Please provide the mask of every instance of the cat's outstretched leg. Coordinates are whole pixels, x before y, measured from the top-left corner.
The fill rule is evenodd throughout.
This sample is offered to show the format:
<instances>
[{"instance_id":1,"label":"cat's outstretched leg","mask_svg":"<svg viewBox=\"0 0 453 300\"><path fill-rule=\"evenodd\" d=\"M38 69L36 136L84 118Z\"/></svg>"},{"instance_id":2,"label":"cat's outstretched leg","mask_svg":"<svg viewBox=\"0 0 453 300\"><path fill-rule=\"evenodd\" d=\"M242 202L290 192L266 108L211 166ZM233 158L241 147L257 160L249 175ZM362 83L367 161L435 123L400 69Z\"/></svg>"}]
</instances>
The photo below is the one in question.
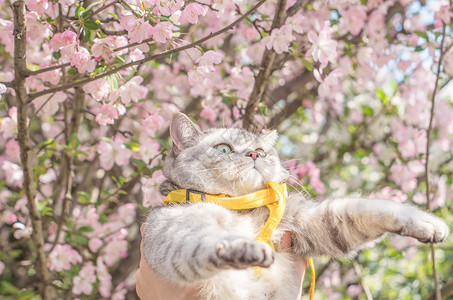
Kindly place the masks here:
<instances>
[{"instance_id":1,"label":"cat's outstretched leg","mask_svg":"<svg viewBox=\"0 0 453 300\"><path fill-rule=\"evenodd\" d=\"M268 267L274 262L274 252L269 245L245 237L238 234L239 228L248 224L238 224L238 220L233 218L232 212L215 204L207 203L199 203L191 206L166 206L151 211L147 218L145 225L144 252L147 260L151 267L159 274L169 280L182 285L192 283L206 279L225 269L231 268L242 269L254 266ZM244 232L248 231L245 227Z\"/></svg>"},{"instance_id":2,"label":"cat's outstretched leg","mask_svg":"<svg viewBox=\"0 0 453 300\"><path fill-rule=\"evenodd\" d=\"M289 226L293 234L293 246L295 253L301 256L307 256L326 255L334 257L340 257L345 256L363 248L366 243L380 238L387 232L394 233L415 238L422 242L442 242L448 235L449 229L445 222L433 215L412 206L385 200L352 198L329 199L317 204L316 202L294 199L289 199L285 217L284 227Z\"/></svg>"}]
</instances>

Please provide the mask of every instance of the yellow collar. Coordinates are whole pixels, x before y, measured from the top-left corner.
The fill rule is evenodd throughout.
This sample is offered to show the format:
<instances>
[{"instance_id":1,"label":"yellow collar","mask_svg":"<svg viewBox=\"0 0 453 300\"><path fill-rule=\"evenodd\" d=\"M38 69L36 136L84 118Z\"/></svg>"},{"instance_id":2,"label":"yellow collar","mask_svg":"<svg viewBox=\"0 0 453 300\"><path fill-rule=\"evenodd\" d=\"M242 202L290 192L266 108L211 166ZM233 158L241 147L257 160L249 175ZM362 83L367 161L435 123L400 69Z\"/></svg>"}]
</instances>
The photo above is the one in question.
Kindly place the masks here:
<instances>
[{"instance_id":1,"label":"yellow collar","mask_svg":"<svg viewBox=\"0 0 453 300\"><path fill-rule=\"evenodd\" d=\"M261 229L256 239L267 243L273 248L274 248L272 244L269 240L273 232L279 224L284 212L286 203L286 198L288 194L287 190L286 183L278 184L274 182L268 182L265 187L265 188L256 192L237 197L232 197L208 194L188 189L177 190L170 192L164 200L165 203L194 203L202 201L212 202L233 210L258 208L259 207L266 206L270 209L270 214L268 219Z\"/></svg>"},{"instance_id":2,"label":"yellow collar","mask_svg":"<svg viewBox=\"0 0 453 300\"><path fill-rule=\"evenodd\" d=\"M219 195L213 195L188 189L181 189L170 192L164 200L165 203L195 203L203 201L212 202L233 210L258 208L266 205L270 211L269 218L260 230L256 238L256 240L268 243L274 249L273 245L269 240L273 232L280 222L284 212L286 203L286 198L288 194L286 183L278 184L274 182L268 182L263 189L253 193L237 197L231 197ZM313 299L315 283L315 272L312 258L308 258L308 263L311 269L310 299Z\"/></svg>"}]
</instances>

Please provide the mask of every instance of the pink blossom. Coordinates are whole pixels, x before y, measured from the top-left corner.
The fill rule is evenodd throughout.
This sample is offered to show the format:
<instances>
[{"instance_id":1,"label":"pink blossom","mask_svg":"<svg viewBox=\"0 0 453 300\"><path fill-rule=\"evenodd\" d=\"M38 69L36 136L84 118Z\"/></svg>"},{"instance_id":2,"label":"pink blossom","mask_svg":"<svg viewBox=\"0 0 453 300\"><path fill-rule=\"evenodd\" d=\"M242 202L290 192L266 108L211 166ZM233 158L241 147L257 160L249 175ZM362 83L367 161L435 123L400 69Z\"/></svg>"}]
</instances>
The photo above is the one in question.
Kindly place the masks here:
<instances>
[{"instance_id":1,"label":"pink blossom","mask_svg":"<svg viewBox=\"0 0 453 300\"><path fill-rule=\"evenodd\" d=\"M36 98L33 102L33 104L36 110L40 109L39 114L40 115L44 115L42 114L50 115L54 115L58 112L59 108L59 104L63 102L67 99L67 95L63 92L58 92L50 96L47 95Z\"/></svg>"},{"instance_id":2,"label":"pink blossom","mask_svg":"<svg viewBox=\"0 0 453 300\"><path fill-rule=\"evenodd\" d=\"M286 23L291 26L292 30L297 33L301 34L305 32L309 28L310 24L308 18L303 15L299 13L289 18L288 17Z\"/></svg>"},{"instance_id":3,"label":"pink blossom","mask_svg":"<svg viewBox=\"0 0 453 300\"><path fill-rule=\"evenodd\" d=\"M163 174L161 170L156 170L153 174L151 178L142 177L141 181L142 185L143 199L143 205L146 207L152 206L150 207L160 206L164 204L164 197L160 194L159 189L160 184L166 180L166 178Z\"/></svg>"},{"instance_id":4,"label":"pink blossom","mask_svg":"<svg viewBox=\"0 0 453 300\"><path fill-rule=\"evenodd\" d=\"M190 3L182 12L178 20L180 24L181 23L190 22L188 23L194 24L198 23L198 19L199 15L205 16L206 14L206 9L201 5L197 3Z\"/></svg>"},{"instance_id":5,"label":"pink blossom","mask_svg":"<svg viewBox=\"0 0 453 300\"><path fill-rule=\"evenodd\" d=\"M48 184L56 180L57 178L57 176L54 170L55 169L49 168L46 173L40 175L39 177L39 181L43 184Z\"/></svg>"},{"instance_id":6,"label":"pink blossom","mask_svg":"<svg viewBox=\"0 0 453 300\"><path fill-rule=\"evenodd\" d=\"M1 260L0 262L0 275L2 275L5 269L5 265Z\"/></svg>"},{"instance_id":7,"label":"pink blossom","mask_svg":"<svg viewBox=\"0 0 453 300\"><path fill-rule=\"evenodd\" d=\"M9 114L9 117L2 119L0 119L0 132L2 132L5 139L8 139L12 137L16 134L17 128L17 107L12 107L9 111L8 116Z\"/></svg>"},{"instance_id":8,"label":"pink blossom","mask_svg":"<svg viewBox=\"0 0 453 300\"><path fill-rule=\"evenodd\" d=\"M318 33L318 34L313 31L308 32L308 38L312 45L306 55L312 55L315 61L319 61L321 64L321 68L323 68L327 65L329 61L334 61L337 56L336 48L338 43L332 38L333 32L332 28L328 26L327 22L323 22Z\"/></svg>"},{"instance_id":9,"label":"pink blossom","mask_svg":"<svg viewBox=\"0 0 453 300\"><path fill-rule=\"evenodd\" d=\"M71 264L82 263L82 258L76 250L75 250L68 244L60 245L62 244L57 244L49 255L49 264L48 266L50 270L54 270L58 272L65 270L70 270Z\"/></svg>"},{"instance_id":10,"label":"pink blossom","mask_svg":"<svg viewBox=\"0 0 453 300\"><path fill-rule=\"evenodd\" d=\"M4 153L7 159L11 162L18 162L20 159L20 147L17 141L13 139L10 139L6 144L5 152Z\"/></svg>"},{"instance_id":11,"label":"pink blossom","mask_svg":"<svg viewBox=\"0 0 453 300\"><path fill-rule=\"evenodd\" d=\"M386 186L387 187L382 188L379 192L374 195L376 198L390 200L400 203L402 203L406 201L408 197L400 190L396 190L390 187Z\"/></svg>"},{"instance_id":12,"label":"pink blossom","mask_svg":"<svg viewBox=\"0 0 453 300\"><path fill-rule=\"evenodd\" d=\"M126 111L125 107L120 104L116 103L109 103L102 105L99 111L96 116L96 121L101 125L113 124L115 119L117 119L126 112Z\"/></svg>"},{"instance_id":13,"label":"pink blossom","mask_svg":"<svg viewBox=\"0 0 453 300\"><path fill-rule=\"evenodd\" d=\"M48 82L54 85L57 85L60 81L62 77L62 73L60 69L55 70L49 71L39 74L35 76L40 79L44 82ZM41 64L41 68L45 68L48 66L42 65Z\"/></svg>"},{"instance_id":14,"label":"pink blossom","mask_svg":"<svg viewBox=\"0 0 453 300\"><path fill-rule=\"evenodd\" d=\"M90 82L83 86L83 88L84 92L88 94L93 98L98 101L105 100L109 94L110 88L109 82L106 79L102 78L97 80Z\"/></svg>"},{"instance_id":15,"label":"pink blossom","mask_svg":"<svg viewBox=\"0 0 453 300\"><path fill-rule=\"evenodd\" d=\"M96 58L97 61L99 61L103 58L109 61L115 57L115 52L112 50L116 48L116 37L112 36L108 36L108 37L100 39L94 39L94 42L91 48L92 55Z\"/></svg>"},{"instance_id":16,"label":"pink blossom","mask_svg":"<svg viewBox=\"0 0 453 300\"><path fill-rule=\"evenodd\" d=\"M6 85L5 85L1 83L0 82L0 100L2 96L1 95L2 94L6 93L7 89Z\"/></svg>"},{"instance_id":17,"label":"pink blossom","mask_svg":"<svg viewBox=\"0 0 453 300\"><path fill-rule=\"evenodd\" d=\"M196 64L202 66L212 66L212 65L221 63L223 58L223 55L217 52L210 50L206 52L200 57L196 60Z\"/></svg>"},{"instance_id":18,"label":"pink blossom","mask_svg":"<svg viewBox=\"0 0 453 300\"><path fill-rule=\"evenodd\" d=\"M401 188L403 192L407 193L412 191L416 188L417 184L417 177L424 169L423 164L419 161L410 161L407 165L403 165L399 159L397 159L390 169L391 173L391 177Z\"/></svg>"},{"instance_id":19,"label":"pink blossom","mask_svg":"<svg viewBox=\"0 0 453 300\"><path fill-rule=\"evenodd\" d=\"M114 239L108 243L102 251L102 255L104 258L105 263L107 266L111 266L117 262L120 258L124 258L127 257L127 246L128 244L126 240L122 240Z\"/></svg>"},{"instance_id":20,"label":"pink blossom","mask_svg":"<svg viewBox=\"0 0 453 300\"><path fill-rule=\"evenodd\" d=\"M154 112L144 119L142 123L146 133L151 137L153 137L154 136L156 132L160 130L166 126L166 123L164 119L158 113L158 111L154 111Z\"/></svg>"},{"instance_id":21,"label":"pink blossom","mask_svg":"<svg viewBox=\"0 0 453 300\"><path fill-rule=\"evenodd\" d=\"M436 12L435 15L434 19L438 22L442 22L445 24L450 24L451 20L451 19L453 16L453 12L451 12L451 7L448 5L444 5L439 8L439 11ZM441 23L439 27L438 25L437 28L442 27L442 25Z\"/></svg>"},{"instance_id":22,"label":"pink blossom","mask_svg":"<svg viewBox=\"0 0 453 300\"><path fill-rule=\"evenodd\" d=\"M169 16L175 12L180 9L183 4L183 1L181 0L157 0L156 3L156 5L160 13L165 16Z\"/></svg>"},{"instance_id":23,"label":"pink blossom","mask_svg":"<svg viewBox=\"0 0 453 300\"><path fill-rule=\"evenodd\" d=\"M362 292L362 287L359 285L351 285L347 288L346 292L349 297L354 298L358 297Z\"/></svg>"},{"instance_id":24,"label":"pink blossom","mask_svg":"<svg viewBox=\"0 0 453 300\"><path fill-rule=\"evenodd\" d=\"M266 46L268 50L273 49L277 54L281 54L284 52L289 52L289 45L291 41L295 40L295 38L292 34L292 27L289 25L283 25L282 27L273 30L270 36L265 37L262 41Z\"/></svg>"},{"instance_id":25,"label":"pink blossom","mask_svg":"<svg viewBox=\"0 0 453 300\"><path fill-rule=\"evenodd\" d=\"M140 145L140 150L139 152L143 161L148 164L150 160L155 158L160 155L159 149L160 151L160 143L153 139L147 137L145 138L141 138L140 141L141 147Z\"/></svg>"},{"instance_id":26,"label":"pink blossom","mask_svg":"<svg viewBox=\"0 0 453 300\"><path fill-rule=\"evenodd\" d=\"M91 61L91 55L87 49L83 47L79 46L77 46L75 51L76 52L72 53L72 56L70 60L72 66L76 66L79 72L79 73L90 72L94 70L95 65L93 61Z\"/></svg>"},{"instance_id":27,"label":"pink blossom","mask_svg":"<svg viewBox=\"0 0 453 300\"><path fill-rule=\"evenodd\" d=\"M212 66L205 65L199 66L196 65L192 70L188 72L188 77L190 85L194 85L202 83L209 75L211 73L215 72L215 68Z\"/></svg>"},{"instance_id":28,"label":"pink blossom","mask_svg":"<svg viewBox=\"0 0 453 300\"><path fill-rule=\"evenodd\" d=\"M426 148L426 130L419 130L413 127L409 126L402 126L399 128L394 130L394 135L398 143L398 149L401 153L402 157L406 159L409 158L415 157L425 152Z\"/></svg>"},{"instance_id":29,"label":"pink blossom","mask_svg":"<svg viewBox=\"0 0 453 300\"><path fill-rule=\"evenodd\" d=\"M241 69L234 68L232 72L232 88L236 89L237 91L237 96L243 99L248 99L253 89L255 82L255 78L253 72L247 67L245 67Z\"/></svg>"},{"instance_id":30,"label":"pink blossom","mask_svg":"<svg viewBox=\"0 0 453 300\"><path fill-rule=\"evenodd\" d=\"M146 21L142 18L137 20L132 14L127 16L123 16L120 20L120 25L128 31L128 37L131 42L140 43L144 40L152 36L155 29Z\"/></svg>"},{"instance_id":31,"label":"pink blossom","mask_svg":"<svg viewBox=\"0 0 453 300\"><path fill-rule=\"evenodd\" d=\"M73 278L73 286L72 291L75 295L86 294L84 295L89 295L92 293L93 289L93 285L96 281L96 278L95 274L96 268L90 260L80 271L78 275Z\"/></svg>"},{"instance_id":32,"label":"pink blossom","mask_svg":"<svg viewBox=\"0 0 453 300\"><path fill-rule=\"evenodd\" d=\"M160 22L154 27L154 31L153 38L154 40L160 43L166 43L167 41L168 40L172 38L173 31L171 30L178 29L172 23L168 22Z\"/></svg>"},{"instance_id":33,"label":"pink blossom","mask_svg":"<svg viewBox=\"0 0 453 300\"><path fill-rule=\"evenodd\" d=\"M5 173L5 178L7 183L13 185L22 186L23 176L23 172L20 166L16 164L9 161L3 161L3 165L2 163L1 168Z\"/></svg>"},{"instance_id":34,"label":"pink blossom","mask_svg":"<svg viewBox=\"0 0 453 300\"><path fill-rule=\"evenodd\" d=\"M17 216L12 212L10 211L5 211L3 216L4 220L5 223L10 224L16 223L18 220Z\"/></svg>"},{"instance_id":35,"label":"pink blossom","mask_svg":"<svg viewBox=\"0 0 453 300\"><path fill-rule=\"evenodd\" d=\"M211 108L203 108L201 112L200 111L200 116L208 120L212 124L214 123L217 117L217 112L215 111Z\"/></svg>"},{"instance_id":36,"label":"pink blossom","mask_svg":"<svg viewBox=\"0 0 453 300\"><path fill-rule=\"evenodd\" d=\"M55 51L59 51L61 47L71 44L75 43L77 39L77 34L69 29L67 29L62 33L58 33L54 34L54 35L50 41L49 45L52 50Z\"/></svg>"},{"instance_id":37,"label":"pink blossom","mask_svg":"<svg viewBox=\"0 0 453 300\"><path fill-rule=\"evenodd\" d=\"M118 284L114 291L114 292L111 299L114 300L122 300L126 299L127 289L125 288L125 284L124 282L120 282L122 283Z\"/></svg>"},{"instance_id":38,"label":"pink blossom","mask_svg":"<svg viewBox=\"0 0 453 300\"><path fill-rule=\"evenodd\" d=\"M27 225L27 226L24 224L20 222L15 222L12 227L16 229L18 229L14 232L14 236L16 239L20 239L24 238L26 239L30 238L33 230L31 226Z\"/></svg>"},{"instance_id":39,"label":"pink blossom","mask_svg":"<svg viewBox=\"0 0 453 300\"><path fill-rule=\"evenodd\" d=\"M102 240L96 237L94 237L90 239L88 243L88 246L91 252L96 253L98 250L103 244Z\"/></svg>"},{"instance_id":40,"label":"pink blossom","mask_svg":"<svg viewBox=\"0 0 453 300\"><path fill-rule=\"evenodd\" d=\"M47 0L27 0L26 4L27 8L31 11L35 11L36 12L40 15L44 14L45 11L49 8L49 4Z\"/></svg>"},{"instance_id":41,"label":"pink blossom","mask_svg":"<svg viewBox=\"0 0 453 300\"><path fill-rule=\"evenodd\" d=\"M141 85L143 78L139 76L134 76L136 77L131 78L128 82L119 88L118 92L121 99L121 102L126 105L130 103L130 101L137 102L142 99L146 98L148 91L146 87Z\"/></svg>"},{"instance_id":42,"label":"pink blossom","mask_svg":"<svg viewBox=\"0 0 453 300\"><path fill-rule=\"evenodd\" d=\"M51 29L49 24L46 22L42 22L39 17L39 15L35 12L31 11L26 13L27 23L27 37L28 37L33 41L37 41L45 39L49 37L51 33Z\"/></svg>"},{"instance_id":43,"label":"pink blossom","mask_svg":"<svg viewBox=\"0 0 453 300\"><path fill-rule=\"evenodd\" d=\"M111 294L112 278L105 265L102 257L98 256L97 259L97 275L99 279L99 292L101 296L106 298L111 296Z\"/></svg>"},{"instance_id":44,"label":"pink blossom","mask_svg":"<svg viewBox=\"0 0 453 300\"><path fill-rule=\"evenodd\" d=\"M342 25L344 29L348 31L352 34L357 36L365 25L365 23L367 16L364 6L356 5L352 5L346 10L342 13Z\"/></svg>"},{"instance_id":45,"label":"pink blossom","mask_svg":"<svg viewBox=\"0 0 453 300\"><path fill-rule=\"evenodd\" d=\"M123 166L129 163L129 160L132 154L131 150L127 149L122 138L118 137L116 139L110 142L102 141L98 144L97 150L100 155L100 161L101 167L106 170L110 170L113 166L115 164L119 166Z\"/></svg>"}]
</instances>

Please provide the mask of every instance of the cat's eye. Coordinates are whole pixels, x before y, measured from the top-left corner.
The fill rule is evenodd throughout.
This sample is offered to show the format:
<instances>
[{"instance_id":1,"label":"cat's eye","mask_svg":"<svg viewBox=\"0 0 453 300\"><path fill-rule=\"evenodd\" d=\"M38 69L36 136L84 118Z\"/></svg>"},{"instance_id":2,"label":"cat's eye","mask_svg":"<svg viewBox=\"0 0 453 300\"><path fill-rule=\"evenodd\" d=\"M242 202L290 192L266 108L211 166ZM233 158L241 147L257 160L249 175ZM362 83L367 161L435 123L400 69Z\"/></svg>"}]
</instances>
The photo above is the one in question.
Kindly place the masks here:
<instances>
[{"instance_id":1,"label":"cat's eye","mask_svg":"<svg viewBox=\"0 0 453 300\"><path fill-rule=\"evenodd\" d=\"M256 151L260 157L264 158L266 155L266 154L263 149L259 148L260 149L256 149Z\"/></svg>"},{"instance_id":2,"label":"cat's eye","mask_svg":"<svg viewBox=\"0 0 453 300\"><path fill-rule=\"evenodd\" d=\"M230 145L223 143L221 144L217 144L219 145L214 146L215 149L226 154L229 154L233 152Z\"/></svg>"}]
</instances>

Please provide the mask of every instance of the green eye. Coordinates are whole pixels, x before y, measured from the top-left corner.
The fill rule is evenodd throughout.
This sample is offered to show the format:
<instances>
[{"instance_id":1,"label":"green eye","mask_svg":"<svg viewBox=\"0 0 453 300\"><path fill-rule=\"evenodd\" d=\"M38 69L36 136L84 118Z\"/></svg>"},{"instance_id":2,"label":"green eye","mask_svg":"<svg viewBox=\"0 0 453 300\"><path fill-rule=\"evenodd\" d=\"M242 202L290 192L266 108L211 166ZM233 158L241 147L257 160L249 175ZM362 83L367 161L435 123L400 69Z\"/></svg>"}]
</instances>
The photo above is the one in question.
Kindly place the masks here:
<instances>
[{"instance_id":1,"label":"green eye","mask_svg":"<svg viewBox=\"0 0 453 300\"><path fill-rule=\"evenodd\" d=\"M230 146L227 144L221 143L223 144L221 144L214 146L215 149L226 154L229 154L233 152Z\"/></svg>"},{"instance_id":2,"label":"green eye","mask_svg":"<svg viewBox=\"0 0 453 300\"><path fill-rule=\"evenodd\" d=\"M263 149L260 148L255 150L258 154L260 157L265 157L266 155L266 154Z\"/></svg>"}]
</instances>

